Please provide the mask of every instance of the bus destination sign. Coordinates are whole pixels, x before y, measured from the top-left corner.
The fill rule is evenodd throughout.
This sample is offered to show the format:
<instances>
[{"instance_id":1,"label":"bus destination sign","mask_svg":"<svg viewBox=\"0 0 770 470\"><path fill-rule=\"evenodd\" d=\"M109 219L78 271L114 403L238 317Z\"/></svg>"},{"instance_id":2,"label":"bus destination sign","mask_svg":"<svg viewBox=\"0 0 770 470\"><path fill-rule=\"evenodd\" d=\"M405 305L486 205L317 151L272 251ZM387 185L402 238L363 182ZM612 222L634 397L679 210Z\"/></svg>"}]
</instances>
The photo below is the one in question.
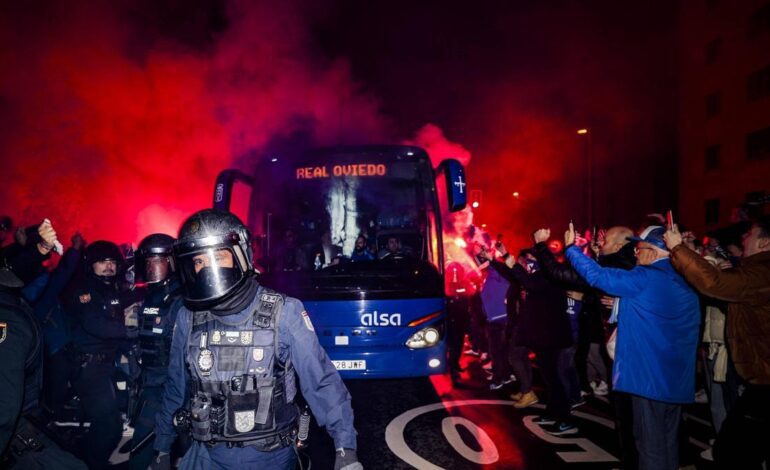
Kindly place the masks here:
<instances>
[{"instance_id":1,"label":"bus destination sign","mask_svg":"<svg viewBox=\"0 0 770 470\"><path fill-rule=\"evenodd\" d=\"M319 166L301 167L296 169L296 179L319 179L323 178L351 176L355 177L376 176L384 176L388 173L385 164L340 164L331 166Z\"/></svg>"}]
</instances>

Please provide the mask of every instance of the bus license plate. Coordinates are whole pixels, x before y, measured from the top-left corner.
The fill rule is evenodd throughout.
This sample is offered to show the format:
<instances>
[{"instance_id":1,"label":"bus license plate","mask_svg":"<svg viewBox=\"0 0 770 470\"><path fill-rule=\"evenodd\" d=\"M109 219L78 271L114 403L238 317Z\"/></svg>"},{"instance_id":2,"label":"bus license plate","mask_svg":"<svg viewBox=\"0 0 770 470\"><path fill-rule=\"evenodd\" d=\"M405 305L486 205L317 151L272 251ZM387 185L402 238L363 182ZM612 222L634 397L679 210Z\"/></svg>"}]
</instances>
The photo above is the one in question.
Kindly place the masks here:
<instances>
[{"instance_id":1,"label":"bus license plate","mask_svg":"<svg viewBox=\"0 0 770 470\"><path fill-rule=\"evenodd\" d=\"M332 362L337 370L366 370L366 360L333 360Z\"/></svg>"}]
</instances>

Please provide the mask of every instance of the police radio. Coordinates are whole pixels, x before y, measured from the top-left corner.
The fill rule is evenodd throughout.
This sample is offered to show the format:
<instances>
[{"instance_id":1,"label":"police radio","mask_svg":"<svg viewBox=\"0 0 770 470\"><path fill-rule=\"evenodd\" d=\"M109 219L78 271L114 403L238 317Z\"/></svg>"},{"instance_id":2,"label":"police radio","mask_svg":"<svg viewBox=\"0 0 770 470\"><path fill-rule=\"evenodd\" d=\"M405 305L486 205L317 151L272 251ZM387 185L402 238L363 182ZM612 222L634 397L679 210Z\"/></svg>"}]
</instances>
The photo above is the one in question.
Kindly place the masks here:
<instances>
[{"instance_id":1,"label":"police radio","mask_svg":"<svg viewBox=\"0 0 770 470\"><path fill-rule=\"evenodd\" d=\"M308 439L311 416L308 409L306 404L299 417L298 431L297 436L297 448L303 448L308 445L307 440Z\"/></svg>"}]
</instances>

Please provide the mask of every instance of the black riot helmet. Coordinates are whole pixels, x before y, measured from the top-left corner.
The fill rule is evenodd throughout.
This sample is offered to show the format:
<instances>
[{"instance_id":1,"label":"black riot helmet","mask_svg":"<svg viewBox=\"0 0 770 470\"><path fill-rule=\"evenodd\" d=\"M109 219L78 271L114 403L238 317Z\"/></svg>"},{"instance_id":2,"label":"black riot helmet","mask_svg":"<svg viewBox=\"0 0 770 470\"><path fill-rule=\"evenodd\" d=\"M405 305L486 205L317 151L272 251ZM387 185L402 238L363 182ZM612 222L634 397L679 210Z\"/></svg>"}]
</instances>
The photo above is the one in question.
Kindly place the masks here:
<instances>
[{"instance_id":1,"label":"black riot helmet","mask_svg":"<svg viewBox=\"0 0 770 470\"><path fill-rule=\"evenodd\" d=\"M250 234L244 224L232 213L217 209L207 209L195 213L186 220L180 229L178 240L174 244L174 255L186 305L192 309L209 309L227 300L244 286L254 270L251 259Z\"/></svg>"},{"instance_id":2,"label":"black riot helmet","mask_svg":"<svg viewBox=\"0 0 770 470\"><path fill-rule=\"evenodd\" d=\"M115 276L123 261L123 256L119 248L115 243L107 241L99 240L88 245L85 250L86 268L89 274L93 274L98 278L105 282L111 282L115 280ZM94 271L93 266L95 262L111 260L115 262L116 266L115 274L109 275L97 275Z\"/></svg>"},{"instance_id":3,"label":"black riot helmet","mask_svg":"<svg viewBox=\"0 0 770 470\"><path fill-rule=\"evenodd\" d=\"M135 253L135 276L138 281L150 284L162 282L170 278L174 271L173 254L173 244L175 240L172 236L161 233L156 233L147 236L141 241Z\"/></svg>"}]
</instances>

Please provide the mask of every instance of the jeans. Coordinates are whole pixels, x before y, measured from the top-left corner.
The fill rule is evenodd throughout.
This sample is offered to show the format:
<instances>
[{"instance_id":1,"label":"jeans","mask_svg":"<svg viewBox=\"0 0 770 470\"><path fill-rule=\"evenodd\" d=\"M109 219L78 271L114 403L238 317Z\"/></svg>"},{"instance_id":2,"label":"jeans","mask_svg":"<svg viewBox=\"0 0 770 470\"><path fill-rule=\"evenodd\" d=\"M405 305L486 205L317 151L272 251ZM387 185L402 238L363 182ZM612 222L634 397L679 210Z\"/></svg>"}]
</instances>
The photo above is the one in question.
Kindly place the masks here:
<instances>
[{"instance_id":1,"label":"jeans","mask_svg":"<svg viewBox=\"0 0 770 470\"><path fill-rule=\"evenodd\" d=\"M564 349L544 349L535 351L537 359L546 388L547 393L546 414L558 421L568 421L570 414L570 407L566 390L560 377L559 370L559 361Z\"/></svg>"},{"instance_id":2,"label":"jeans","mask_svg":"<svg viewBox=\"0 0 770 470\"><path fill-rule=\"evenodd\" d=\"M522 393L527 393L531 391L532 387L532 369L529 357L530 350L526 347L520 346L515 343L516 333L516 328L515 324L509 333L510 340L508 344L508 357L509 363L513 372L516 377L519 384L519 391Z\"/></svg>"},{"instance_id":3,"label":"jeans","mask_svg":"<svg viewBox=\"0 0 770 470\"><path fill-rule=\"evenodd\" d=\"M770 441L770 385L751 385L750 383L731 409L722 425L714 446L714 456L717 468L750 470L755 469L760 469L763 461L770 459L770 449L768 445Z\"/></svg>"},{"instance_id":4,"label":"jeans","mask_svg":"<svg viewBox=\"0 0 770 470\"><path fill-rule=\"evenodd\" d=\"M679 470L679 429L682 412L682 405L662 402L637 396L632 396L634 434L639 455L639 470Z\"/></svg>"},{"instance_id":5,"label":"jeans","mask_svg":"<svg viewBox=\"0 0 770 470\"><path fill-rule=\"evenodd\" d=\"M469 307L467 297L457 296L448 298L447 304L448 318L448 331L447 340L448 362L449 367L453 369L460 369L459 363L462 352L464 338L469 326Z\"/></svg>"},{"instance_id":6,"label":"jeans","mask_svg":"<svg viewBox=\"0 0 770 470\"><path fill-rule=\"evenodd\" d=\"M581 401L579 378L575 363L575 357L576 347L574 346L561 350L558 360L558 373L568 398L569 404L574 404Z\"/></svg>"},{"instance_id":7,"label":"jeans","mask_svg":"<svg viewBox=\"0 0 770 470\"><path fill-rule=\"evenodd\" d=\"M508 378L511 373L511 369L508 360L506 336L506 321L500 322L491 322L487 323L487 333L489 349L489 354L492 361L493 383L500 383Z\"/></svg>"},{"instance_id":8,"label":"jeans","mask_svg":"<svg viewBox=\"0 0 770 470\"><path fill-rule=\"evenodd\" d=\"M634 437L633 418L632 395L621 392L612 391L609 396L614 412L614 419L621 456L624 470L638 470L639 458Z\"/></svg>"},{"instance_id":9,"label":"jeans","mask_svg":"<svg viewBox=\"0 0 770 470\"><path fill-rule=\"evenodd\" d=\"M608 371L606 359L606 353L603 353L604 345L597 343L590 343L587 360L587 377L588 381L603 381L609 385L610 381L608 377Z\"/></svg>"}]
</instances>

